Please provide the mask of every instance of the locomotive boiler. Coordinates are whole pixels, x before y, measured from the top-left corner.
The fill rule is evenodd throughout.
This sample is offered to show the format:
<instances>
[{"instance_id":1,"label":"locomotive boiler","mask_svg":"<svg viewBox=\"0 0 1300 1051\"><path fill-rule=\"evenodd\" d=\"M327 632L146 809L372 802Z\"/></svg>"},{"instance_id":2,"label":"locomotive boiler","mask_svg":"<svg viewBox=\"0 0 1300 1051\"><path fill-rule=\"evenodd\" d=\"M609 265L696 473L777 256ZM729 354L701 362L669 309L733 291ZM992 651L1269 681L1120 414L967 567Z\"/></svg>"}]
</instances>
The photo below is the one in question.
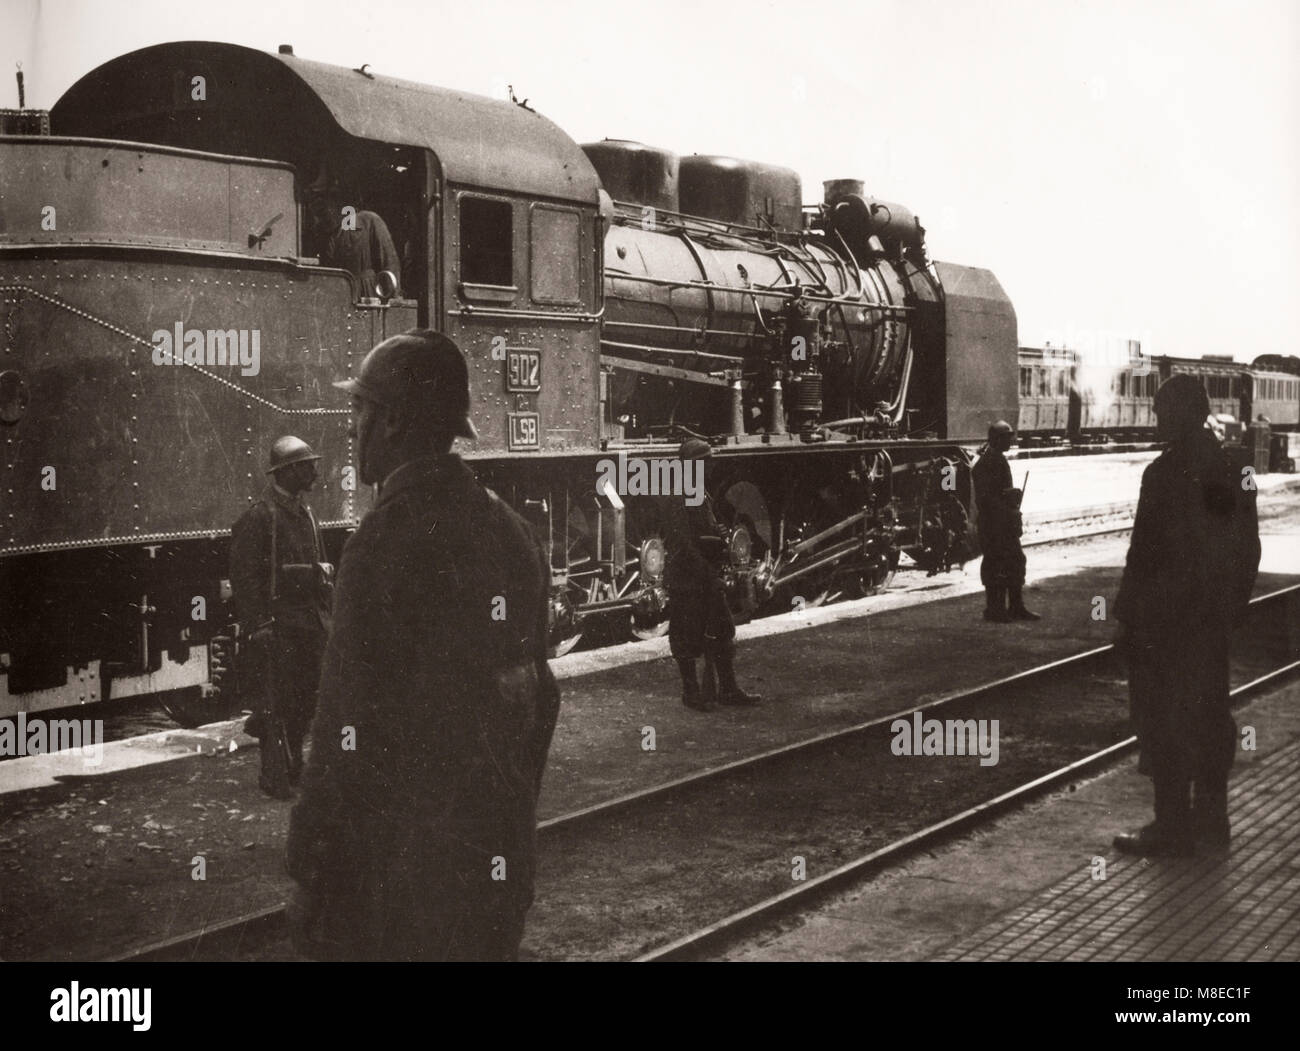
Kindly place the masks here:
<instances>
[{"instance_id":1,"label":"locomotive boiler","mask_svg":"<svg viewBox=\"0 0 1300 1051\"><path fill-rule=\"evenodd\" d=\"M484 481L533 522L551 554L553 645L562 653L596 621L644 636L664 630L663 501L682 497L632 479L669 479L678 442L692 434L711 441L718 469L712 492L729 527L726 573L731 600L741 614L879 588L905 555L929 570L960 560L970 498L967 445L1017 408L1016 322L1010 302L988 270L930 261L921 223L904 207L875 199L853 180L832 181L811 207L792 169L608 140L581 146L530 108L332 66L221 43L184 42L147 48L107 62L71 87L49 113L49 134L0 135L0 435L5 447L0 556L0 715L156 693L183 718L212 714L233 700L229 657L239 645L224 578L230 525L262 489L264 452L278 434L299 433L324 456L313 506L334 556L370 500L358 487L346 403L330 383L353 373L374 341L417 324L447 332L468 355L477 441L460 449ZM329 182L342 195L341 222L363 208L382 216L402 257L399 294L365 298L356 275L322 264L320 235L306 219L309 188Z\"/></svg>"}]
</instances>

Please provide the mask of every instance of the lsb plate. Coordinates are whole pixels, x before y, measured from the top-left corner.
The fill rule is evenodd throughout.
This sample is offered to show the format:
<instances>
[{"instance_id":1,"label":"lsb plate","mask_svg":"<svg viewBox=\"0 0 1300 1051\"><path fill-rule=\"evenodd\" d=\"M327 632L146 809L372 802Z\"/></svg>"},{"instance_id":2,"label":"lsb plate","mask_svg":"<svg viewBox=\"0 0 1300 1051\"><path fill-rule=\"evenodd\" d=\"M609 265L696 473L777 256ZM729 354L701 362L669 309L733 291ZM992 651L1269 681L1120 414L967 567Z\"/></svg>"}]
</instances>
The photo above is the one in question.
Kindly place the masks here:
<instances>
[{"instance_id":1,"label":"lsb plate","mask_svg":"<svg viewBox=\"0 0 1300 1051\"><path fill-rule=\"evenodd\" d=\"M540 415L534 412L508 413L508 450L515 451L540 450Z\"/></svg>"}]
</instances>

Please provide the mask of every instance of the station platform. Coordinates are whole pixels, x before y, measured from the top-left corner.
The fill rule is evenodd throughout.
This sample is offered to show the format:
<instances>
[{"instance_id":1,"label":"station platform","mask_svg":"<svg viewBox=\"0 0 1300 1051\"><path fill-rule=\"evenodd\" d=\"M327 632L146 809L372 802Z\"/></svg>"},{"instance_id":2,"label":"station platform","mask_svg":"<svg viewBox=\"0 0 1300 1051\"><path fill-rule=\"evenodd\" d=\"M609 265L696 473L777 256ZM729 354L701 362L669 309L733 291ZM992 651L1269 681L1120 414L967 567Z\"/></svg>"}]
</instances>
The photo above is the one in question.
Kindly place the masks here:
<instances>
[{"instance_id":1,"label":"station platform","mask_svg":"<svg viewBox=\"0 0 1300 1051\"><path fill-rule=\"evenodd\" d=\"M997 625L983 621L977 563L935 579L915 574L904 587L867 599L767 618L739 629L737 669L743 684L766 695L758 708L699 713L683 708L666 639L569 656L554 662L564 698L538 812L542 821L728 761L894 712L1110 642L1114 623L1093 619L1094 597L1115 595L1128 538L1112 537L1080 544L1030 549L1029 604L1044 614L1041 622ZM292 889L282 861L289 806L266 798L257 789L258 750L233 721L193 731L174 731L106 746L103 764L88 768L79 756L34 756L0 762L0 959L92 960L284 901ZM1260 592L1291 584L1300 572L1300 522L1293 507L1265 529ZM657 749L642 749L646 726L656 729ZM1059 872L1025 889L1036 893L1062 876ZM1143 824L1142 806L1117 827ZM199 856L207 863L203 881L192 876ZM998 913L1023 902L999 897Z\"/></svg>"},{"instance_id":2,"label":"station platform","mask_svg":"<svg viewBox=\"0 0 1300 1051\"><path fill-rule=\"evenodd\" d=\"M726 957L733 960L1161 962L1178 961L1300 961L1300 685L1292 685L1261 698L1235 715L1239 727L1254 727L1258 749L1238 752L1228 801L1233 837L1230 847L1184 859L1141 859L1120 854L1110 843L1114 834L1138 828L1151 819L1151 781L1136 773L1136 760L1051 796L943 849L934 851L832 900L779 934L763 937Z\"/></svg>"},{"instance_id":3,"label":"station platform","mask_svg":"<svg viewBox=\"0 0 1300 1051\"><path fill-rule=\"evenodd\" d=\"M1113 864L1105 880L1066 878L938 957L942 960L1189 961L1300 961L1300 756L1299 739L1265 759L1240 780L1230 794L1235 836L1229 850L1216 851L1197 859Z\"/></svg>"}]
</instances>

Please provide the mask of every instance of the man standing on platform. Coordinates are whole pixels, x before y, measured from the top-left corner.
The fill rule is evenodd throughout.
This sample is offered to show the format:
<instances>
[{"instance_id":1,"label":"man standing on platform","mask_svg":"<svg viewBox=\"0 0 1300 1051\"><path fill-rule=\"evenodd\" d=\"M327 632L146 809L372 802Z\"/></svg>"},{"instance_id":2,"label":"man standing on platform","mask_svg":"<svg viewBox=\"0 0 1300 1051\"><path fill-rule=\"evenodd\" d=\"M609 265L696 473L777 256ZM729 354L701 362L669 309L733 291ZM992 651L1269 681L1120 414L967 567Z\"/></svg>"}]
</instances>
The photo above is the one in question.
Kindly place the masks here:
<instances>
[{"instance_id":1,"label":"man standing on platform","mask_svg":"<svg viewBox=\"0 0 1300 1051\"><path fill-rule=\"evenodd\" d=\"M329 574L315 520L302 498L317 479L316 461L320 459L306 442L294 436L283 436L273 443L270 454L270 483L260 498L233 526L230 553L230 580L238 618L246 636L244 674L254 718L249 721L260 725L261 789L273 798L288 799L301 771L303 740L315 709L317 684L330 615Z\"/></svg>"},{"instance_id":2,"label":"man standing on platform","mask_svg":"<svg viewBox=\"0 0 1300 1051\"><path fill-rule=\"evenodd\" d=\"M379 487L378 500L344 548L339 574L334 624L322 668L320 702L301 798L291 817L287 867L300 886L290 916L295 943L303 954L320 959L399 960L507 960L516 958L534 882L536 800L558 711L559 693L547 664L549 560L524 520L480 484L452 447L456 437L474 439L466 359L450 338L417 328L379 343L366 357L356 378L335 384L353 395L360 480Z\"/></svg>"},{"instance_id":3,"label":"man standing on platform","mask_svg":"<svg viewBox=\"0 0 1300 1051\"><path fill-rule=\"evenodd\" d=\"M1009 622L1013 620L1039 620L1040 616L1026 609L1023 601L1026 561L1020 542L1022 524L1020 504L1023 491L1013 486L1011 471L1004 453L1011 447L1014 431L1008 422L998 421L989 427L987 446L972 469L972 478L979 521L978 528L983 553L981 580L986 592L984 619L996 622Z\"/></svg>"},{"instance_id":4,"label":"man standing on platform","mask_svg":"<svg viewBox=\"0 0 1300 1051\"><path fill-rule=\"evenodd\" d=\"M1204 385L1191 375L1176 374L1160 387L1155 398L1158 439L1169 445L1145 470L1125 569L1115 609L1119 624L1116 642L1128 657L1131 715L1140 748L1139 770L1153 779L1155 820L1137 833L1118 836L1114 843L1121 851L1142 855L1191 855L1196 839L1212 846L1226 846L1231 835L1227 809L1227 782L1236 747L1236 729L1229 707L1229 646L1232 629L1244 619L1260 557L1253 474L1224 450L1206 424L1211 407Z\"/></svg>"},{"instance_id":5,"label":"man standing on platform","mask_svg":"<svg viewBox=\"0 0 1300 1051\"><path fill-rule=\"evenodd\" d=\"M711 499L703 492L701 501L695 505L673 498L670 508L666 540L665 584L669 594L669 625L670 651L678 665L683 685L683 705L696 710L711 711L717 702L726 705L752 705L760 703L762 696L748 693L738 686L734 673L735 626L727 601L721 568L725 553L724 532L713 513ZM706 441L691 437L680 445L679 456L684 465L691 460L703 460L705 482L712 450ZM704 657L704 682L702 690L695 661Z\"/></svg>"}]
</instances>

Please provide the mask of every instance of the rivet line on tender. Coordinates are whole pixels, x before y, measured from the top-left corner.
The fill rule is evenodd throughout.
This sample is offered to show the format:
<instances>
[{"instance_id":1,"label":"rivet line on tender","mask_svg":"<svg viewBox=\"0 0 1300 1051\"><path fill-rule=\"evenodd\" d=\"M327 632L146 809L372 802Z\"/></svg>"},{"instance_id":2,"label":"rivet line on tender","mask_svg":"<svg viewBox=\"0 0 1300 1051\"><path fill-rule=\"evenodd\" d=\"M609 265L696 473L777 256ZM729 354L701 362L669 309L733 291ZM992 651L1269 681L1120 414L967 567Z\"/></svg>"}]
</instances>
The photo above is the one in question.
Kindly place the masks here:
<instances>
[{"instance_id":1,"label":"rivet line on tender","mask_svg":"<svg viewBox=\"0 0 1300 1051\"><path fill-rule=\"evenodd\" d=\"M351 409L332 409L321 407L306 409L298 409L281 406L203 367L180 359L179 363L196 371L211 380L227 387L250 399L285 415L298 416L348 416ZM17 292L43 300L57 307L73 313L141 345L154 349L153 343L110 322L72 305L56 297L27 286L17 285L0 285L0 292Z\"/></svg>"}]
</instances>

